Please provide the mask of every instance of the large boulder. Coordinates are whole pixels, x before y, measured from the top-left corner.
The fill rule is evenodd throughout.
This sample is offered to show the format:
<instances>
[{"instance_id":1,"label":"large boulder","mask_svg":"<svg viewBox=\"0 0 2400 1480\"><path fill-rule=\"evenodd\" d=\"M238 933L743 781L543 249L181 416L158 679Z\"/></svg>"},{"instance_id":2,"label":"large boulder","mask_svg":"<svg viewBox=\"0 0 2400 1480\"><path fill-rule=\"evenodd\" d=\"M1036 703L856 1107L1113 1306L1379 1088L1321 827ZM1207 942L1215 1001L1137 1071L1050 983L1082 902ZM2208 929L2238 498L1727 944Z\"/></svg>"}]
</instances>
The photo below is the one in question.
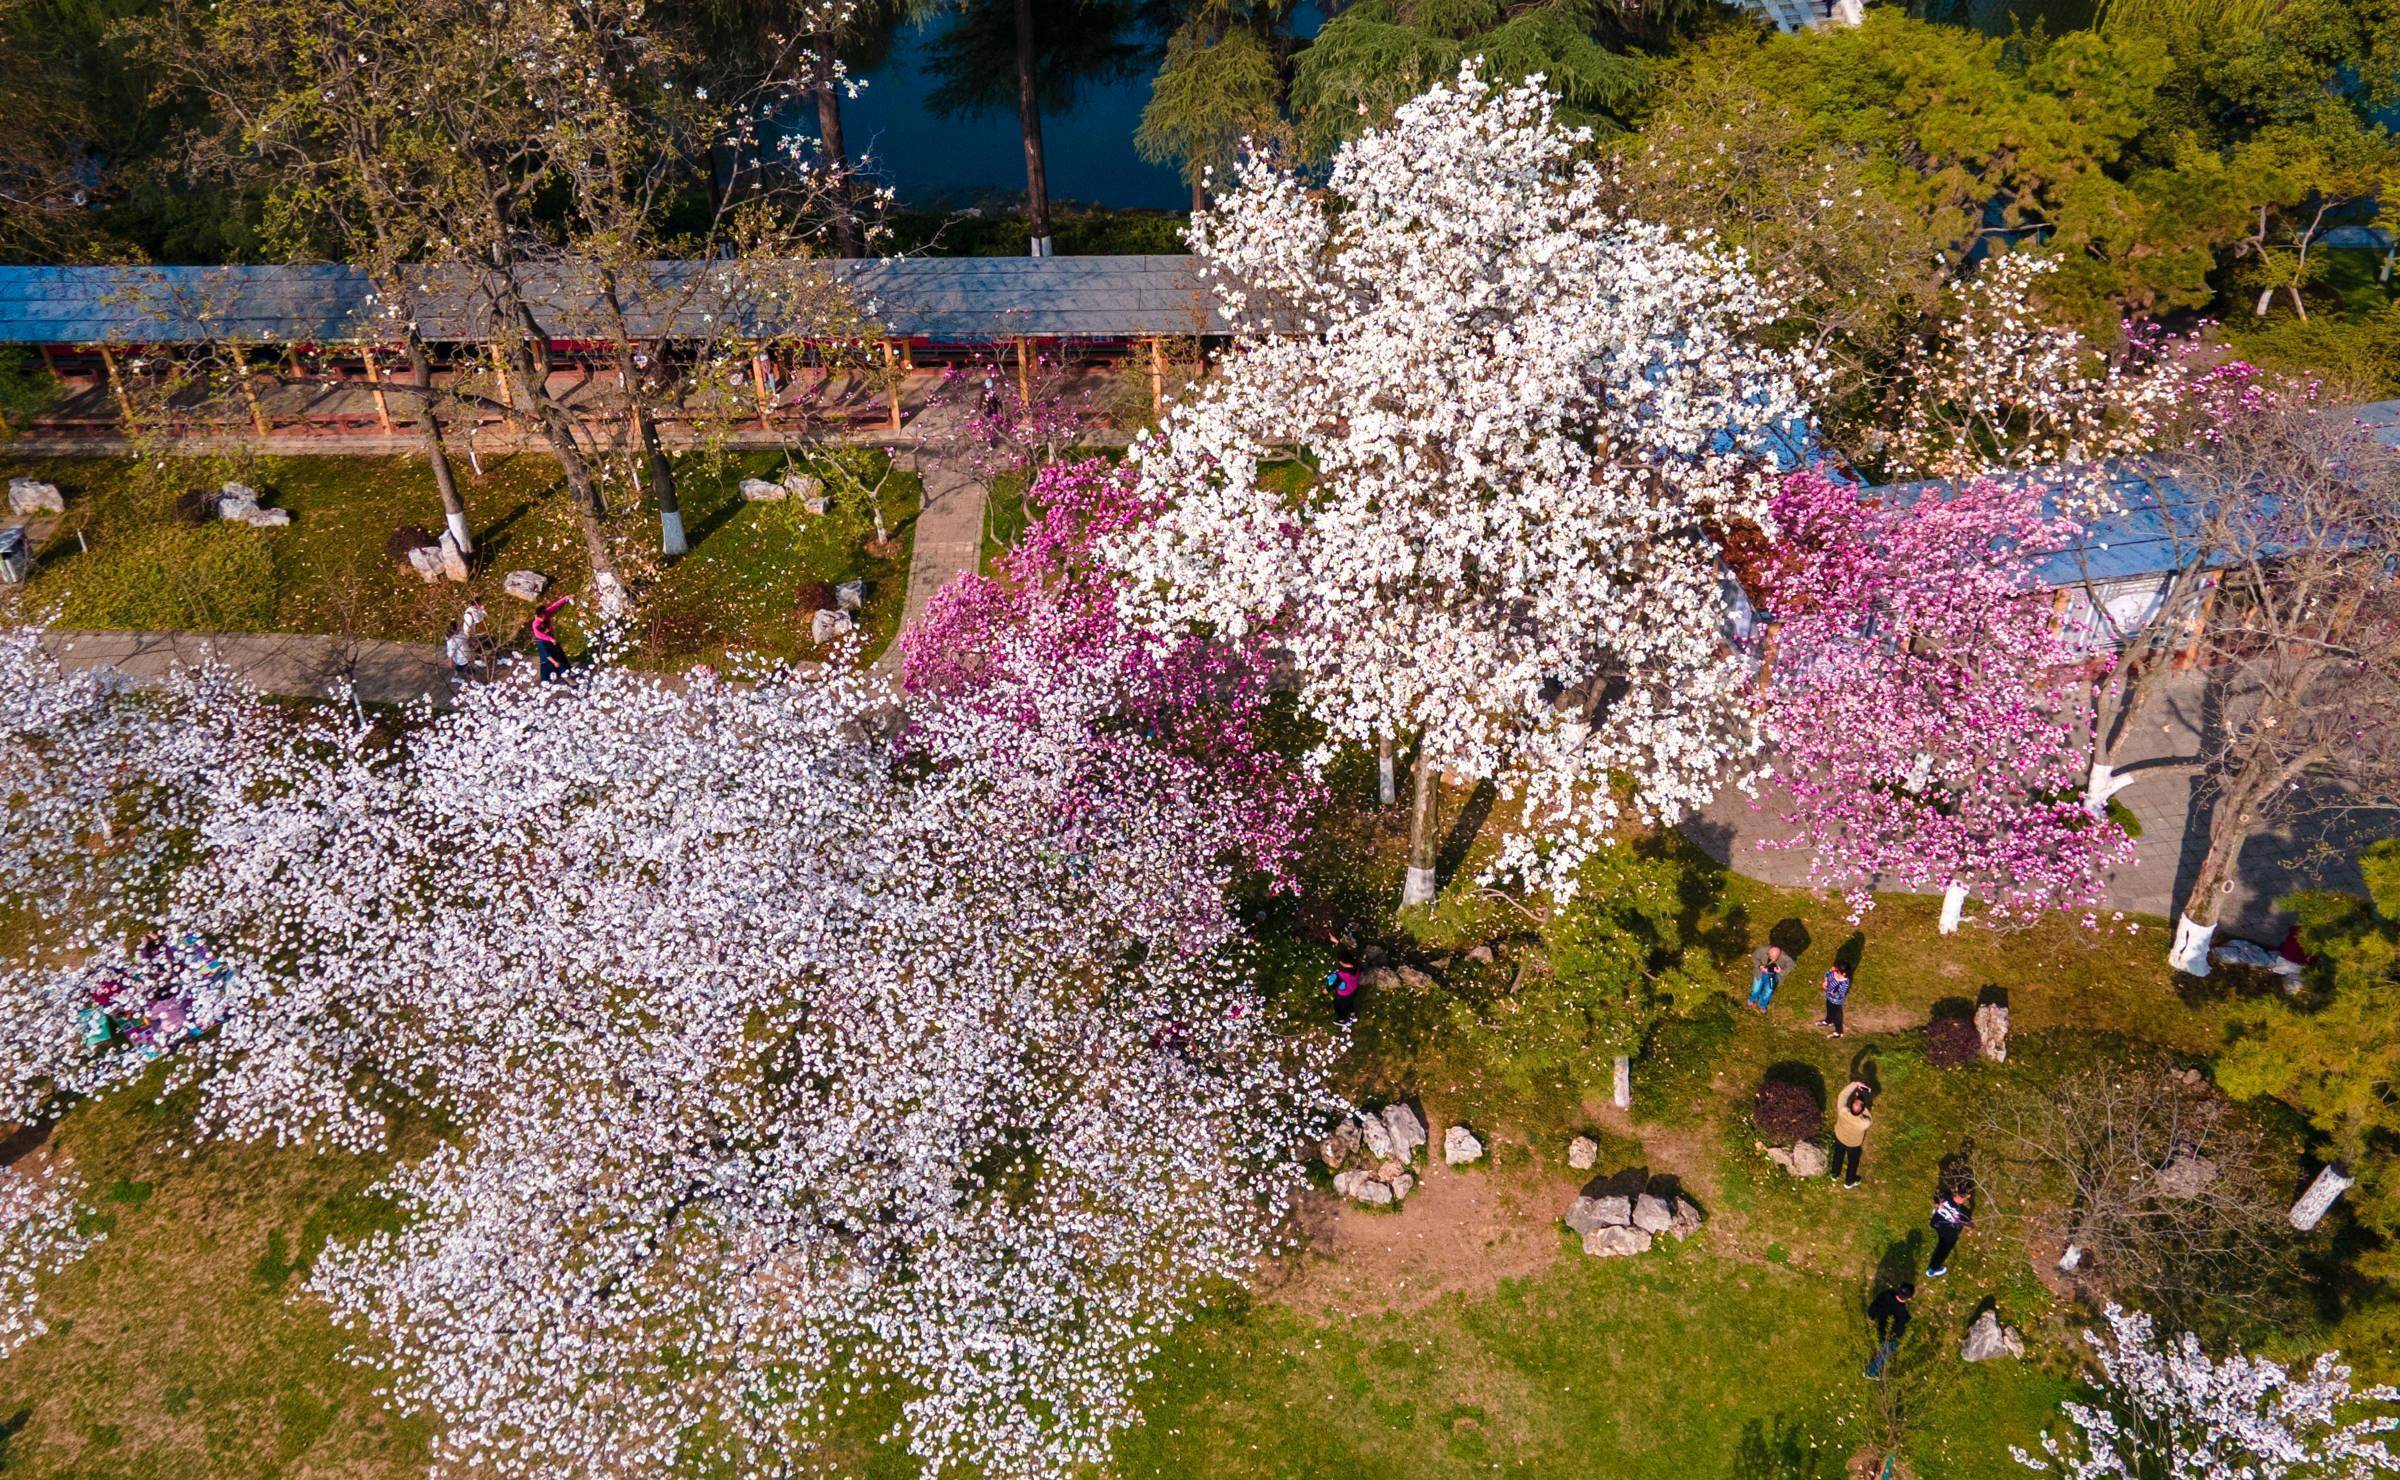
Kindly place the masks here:
<instances>
[{"instance_id":1,"label":"large boulder","mask_svg":"<svg viewBox=\"0 0 2400 1480\"><path fill-rule=\"evenodd\" d=\"M1393 1104L1383 1109L1382 1116L1392 1141L1396 1158L1404 1162L1410 1160L1417 1149L1428 1145L1428 1136L1425 1124L1412 1108L1404 1104Z\"/></svg>"},{"instance_id":2,"label":"large boulder","mask_svg":"<svg viewBox=\"0 0 2400 1480\"><path fill-rule=\"evenodd\" d=\"M1575 1170L1591 1170L1596 1164L1599 1148L1597 1141L1588 1136L1577 1136L1570 1143L1567 1154L1568 1166Z\"/></svg>"},{"instance_id":3,"label":"large boulder","mask_svg":"<svg viewBox=\"0 0 2400 1480\"><path fill-rule=\"evenodd\" d=\"M1678 1240L1687 1239L1698 1231L1704 1220L1700 1210L1690 1200L1678 1197L1674 1203L1667 1233Z\"/></svg>"},{"instance_id":4,"label":"large boulder","mask_svg":"<svg viewBox=\"0 0 2400 1480\"><path fill-rule=\"evenodd\" d=\"M1652 1247L1653 1235L1631 1226L1603 1226L1584 1233L1582 1245L1585 1254L1599 1257L1623 1257L1645 1253Z\"/></svg>"},{"instance_id":5,"label":"large boulder","mask_svg":"<svg viewBox=\"0 0 2400 1480\"><path fill-rule=\"evenodd\" d=\"M410 548L406 553L406 560L411 569L427 584L441 580L445 573L442 553L438 545L426 545Z\"/></svg>"},{"instance_id":6,"label":"large boulder","mask_svg":"<svg viewBox=\"0 0 2400 1480\"><path fill-rule=\"evenodd\" d=\"M1336 1193L1362 1204L1372 1206L1388 1206L1395 1201L1393 1188L1364 1171L1354 1169L1337 1174L1333 1180Z\"/></svg>"},{"instance_id":7,"label":"large boulder","mask_svg":"<svg viewBox=\"0 0 2400 1480\"><path fill-rule=\"evenodd\" d=\"M1444 1156L1447 1164L1453 1166L1467 1165L1480 1160L1486 1151L1483 1144L1467 1127L1454 1125L1447 1128L1444 1139Z\"/></svg>"},{"instance_id":8,"label":"large boulder","mask_svg":"<svg viewBox=\"0 0 2400 1480\"><path fill-rule=\"evenodd\" d=\"M540 601L549 585L549 577L536 571L520 569L508 572L503 581L503 591L509 596L529 602Z\"/></svg>"},{"instance_id":9,"label":"large boulder","mask_svg":"<svg viewBox=\"0 0 2400 1480\"><path fill-rule=\"evenodd\" d=\"M2009 1009L1998 1002L1987 1002L1977 1008L1973 1019L1979 1040L1979 1052L1984 1059L1995 1062L2005 1062L2007 1057L2007 1043L2009 1031Z\"/></svg>"},{"instance_id":10,"label":"large boulder","mask_svg":"<svg viewBox=\"0 0 2400 1480\"><path fill-rule=\"evenodd\" d=\"M781 483L758 478L745 478L740 481L739 490L745 501L783 501L790 491Z\"/></svg>"},{"instance_id":11,"label":"large boulder","mask_svg":"<svg viewBox=\"0 0 2400 1480\"><path fill-rule=\"evenodd\" d=\"M1993 1310L1986 1309L1972 1323L1962 1342L1961 1358L1969 1362L1977 1362L2001 1356L2021 1358L2026 1349L2019 1332L2002 1324Z\"/></svg>"},{"instance_id":12,"label":"large boulder","mask_svg":"<svg viewBox=\"0 0 2400 1480\"><path fill-rule=\"evenodd\" d=\"M840 609L855 612L863 609L866 593L866 583L863 579L843 582L836 585L835 590L836 603Z\"/></svg>"},{"instance_id":13,"label":"large boulder","mask_svg":"<svg viewBox=\"0 0 2400 1480\"><path fill-rule=\"evenodd\" d=\"M454 534L444 531L436 547L436 557L439 573L446 579L454 583L465 583L470 579L471 571L464 552Z\"/></svg>"},{"instance_id":14,"label":"large boulder","mask_svg":"<svg viewBox=\"0 0 2400 1480\"><path fill-rule=\"evenodd\" d=\"M10 514L29 515L40 513L64 513L63 495L55 484L24 477L12 477L8 484L8 505Z\"/></svg>"},{"instance_id":15,"label":"large boulder","mask_svg":"<svg viewBox=\"0 0 2400 1480\"><path fill-rule=\"evenodd\" d=\"M1320 1145L1319 1154L1329 1169L1339 1170L1357 1153L1361 1145L1361 1137L1358 1125L1353 1121L1344 1121Z\"/></svg>"},{"instance_id":16,"label":"large boulder","mask_svg":"<svg viewBox=\"0 0 2400 1480\"><path fill-rule=\"evenodd\" d=\"M1667 1200L1645 1191L1635 1199L1631 1207L1630 1221L1633 1226L1653 1235L1666 1232L1673 1224L1673 1209Z\"/></svg>"},{"instance_id":17,"label":"large boulder","mask_svg":"<svg viewBox=\"0 0 2400 1480\"><path fill-rule=\"evenodd\" d=\"M818 645L826 644L839 636L855 629L857 625L856 618L852 613L836 609L825 609L814 612L811 618L811 642Z\"/></svg>"},{"instance_id":18,"label":"large boulder","mask_svg":"<svg viewBox=\"0 0 2400 1480\"><path fill-rule=\"evenodd\" d=\"M814 476L794 469L785 473L780 481L783 488L802 504L807 513L821 516L827 512L828 502L822 481Z\"/></svg>"},{"instance_id":19,"label":"large boulder","mask_svg":"<svg viewBox=\"0 0 2400 1480\"><path fill-rule=\"evenodd\" d=\"M1387 1179L1392 1196L1395 1201L1404 1199L1417 1184L1417 1180L1413 1174L1403 1171Z\"/></svg>"},{"instance_id":20,"label":"large boulder","mask_svg":"<svg viewBox=\"0 0 2400 1480\"><path fill-rule=\"evenodd\" d=\"M1633 1206L1628 1198L1617 1196L1579 1196L1565 1215L1565 1222L1570 1229L1579 1234L1586 1234L1597 1228L1613 1226L1630 1226Z\"/></svg>"},{"instance_id":21,"label":"large boulder","mask_svg":"<svg viewBox=\"0 0 2400 1480\"><path fill-rule=\"evenodd\" d=\"M1799 1141L1788 1147L1771 1147L1765 1151L1769 1159L1795 1177L1810 1178L1826 1175L1830 1160L1824 1149L1810 1141Z\"/></svg>"},{"instance_id":22,"label":"large boulder","mask_svg":"<svg viewBox=\"0 0 2400 1480\"><path fill-rule=\"evenodd\" d=\"M1378 1161L1390 1161L1396 1159L1396 1148L1387 1122L1379 1115L1366 1115L1358 1122L1363 1144L1369 1155Z\"/></svg>"}]
</instances>

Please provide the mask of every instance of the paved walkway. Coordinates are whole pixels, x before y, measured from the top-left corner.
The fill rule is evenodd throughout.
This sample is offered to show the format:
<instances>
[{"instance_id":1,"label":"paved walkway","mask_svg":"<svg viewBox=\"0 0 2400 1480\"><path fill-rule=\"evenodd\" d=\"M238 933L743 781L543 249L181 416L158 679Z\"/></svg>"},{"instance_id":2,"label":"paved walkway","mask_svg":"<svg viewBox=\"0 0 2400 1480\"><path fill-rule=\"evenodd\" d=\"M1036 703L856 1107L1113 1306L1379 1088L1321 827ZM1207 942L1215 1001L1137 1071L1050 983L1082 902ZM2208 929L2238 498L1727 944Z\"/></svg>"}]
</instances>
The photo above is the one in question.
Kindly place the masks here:
<instances>
[{"instance_id":1,"label":"paved walkway","mask_svg":"<svg viewBox=\"0 0 2400 1480\"><path fill-rule=\"evenodd\" d=\"M436 646L313 634L222 634L51 630L43 635L44 646L70 668L112 666L138 680L162 679L177 667L192 667L211 653L251 686L267 694L329 698L346 677L366 702L397 704L430 697L438 704L447 703L450 692L449 664Z\"/></svg>"},{"instance_id":2,"label":"paved walkway","mask_svg":"<svg viewBox=\"0 0 2400 1480\"><path fill-rule=\"evenodd\" d=\"M925 412L909 425L918 438L907 458L923 484L923 506L914 527L914 542L899 632L905 633L916 625L936 594L959 574L979 569L988 495L981 476L971 467L962 430L963 409L945 405ZM876 664L879 671L896 673L901 658L897 636Z\"/></svg>"},{"instance_id":3,"label":"paved walkway","mask_svg":"<svg viewBox=\"0 0 2400 1480\"><path fill-rule=\"evenodd\" d=\"M2225 933L2273 944L2281 939L2289 919L2273 907L2278 897L2312 886L2364 892L2355 854L2365 842L2392 830L2370 814L2336 814L2308 819L2303 825L2255 833L2245 846L2221 922ZM2108 908L2172 919L2199 870L2206 844L2206 808L2188 771L2143 772L2119 797L2143 827L2133 859L2110 876L2106 897ZM1808 861L1803 851L1765 846L1790 834L1771 812L1730 787L1681 829L1702 849L1742 874L1787 887L1805 887ZM2204 686L2196 675L2176 675L2131 730L2120 764L2194 754L2205 727L2213 723Z\"/></svg>"}]
</instances>

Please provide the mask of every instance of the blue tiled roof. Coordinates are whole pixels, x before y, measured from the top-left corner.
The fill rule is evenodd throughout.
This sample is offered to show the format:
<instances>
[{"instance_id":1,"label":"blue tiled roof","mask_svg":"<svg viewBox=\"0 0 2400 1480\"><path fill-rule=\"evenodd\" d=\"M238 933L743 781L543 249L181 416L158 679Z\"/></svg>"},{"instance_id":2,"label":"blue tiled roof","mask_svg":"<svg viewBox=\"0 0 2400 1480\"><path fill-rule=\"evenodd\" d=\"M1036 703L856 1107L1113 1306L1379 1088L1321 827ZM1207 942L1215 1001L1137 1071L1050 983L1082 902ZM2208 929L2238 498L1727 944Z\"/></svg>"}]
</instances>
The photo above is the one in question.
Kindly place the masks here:
<instances>
[{"instance_id":1,"label":"blue tiled roof","mask_svg":"<svg viewBox=\"0 0 2400 1480\"><path fill-rule=\"evenodd\" d=\"M847 285L854 301L892 336L980 344L1019 336L1105 338L1223 332L1186 256L834 260L739 271L711 262L645 263L623 298L634 337L713 337L728 331L767 339L801 333L792 305L829 278ZM342 265L230 267L0 267L0 342L66 344L226 341L269 343L389 340L388 316L363 272ZM477 340L492 310L478 275L463 269L406 269L411 312L431 341ZM592 274L566 262L528 283L538 315L555 338L600 338L608 333Z\"/></svg>"}]
</instances>

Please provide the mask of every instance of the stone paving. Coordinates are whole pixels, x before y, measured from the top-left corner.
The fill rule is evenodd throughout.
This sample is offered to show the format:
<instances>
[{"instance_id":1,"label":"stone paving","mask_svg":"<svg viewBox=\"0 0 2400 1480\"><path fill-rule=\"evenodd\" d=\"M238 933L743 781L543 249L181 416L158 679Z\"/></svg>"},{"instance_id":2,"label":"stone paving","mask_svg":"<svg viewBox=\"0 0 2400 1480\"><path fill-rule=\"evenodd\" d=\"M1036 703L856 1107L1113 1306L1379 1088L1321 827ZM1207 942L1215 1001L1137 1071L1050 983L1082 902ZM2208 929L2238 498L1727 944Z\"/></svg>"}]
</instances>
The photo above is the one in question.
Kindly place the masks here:
<instances>
[{"instance_id":1,"label":"stone paving","mask_svg":"<svg viewBox=\"0 0 2400 1480\"><path fill-rule=\"evenodd\" d=\"M446 705L451 683L449 665L437 646L313 634L222 634L53 630L44 634L44 646L70 668L112 666L138 680L162 679L176 668L194 666L211 654L260 692L301 697L332 697L346 677L365 702L395 704L428 698Z\"/></svg>"}]
</instances>

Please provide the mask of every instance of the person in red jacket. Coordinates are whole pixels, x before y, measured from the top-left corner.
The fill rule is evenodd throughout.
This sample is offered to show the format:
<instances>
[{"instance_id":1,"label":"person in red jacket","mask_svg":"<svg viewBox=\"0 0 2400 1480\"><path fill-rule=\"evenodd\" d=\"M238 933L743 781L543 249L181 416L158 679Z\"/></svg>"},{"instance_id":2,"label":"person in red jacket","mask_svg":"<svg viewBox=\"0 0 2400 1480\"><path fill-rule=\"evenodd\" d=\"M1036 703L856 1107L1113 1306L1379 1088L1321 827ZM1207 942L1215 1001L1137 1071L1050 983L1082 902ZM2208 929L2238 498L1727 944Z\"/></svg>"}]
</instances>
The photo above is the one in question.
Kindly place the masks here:
<instances>
[{"instance_id":1,"label":"person in red jacket","mask_svg":"<svg viewBox=\"0 0 2400 1480\"><path fill-rule=\"evenodd\" d=\"M557 637L551 619L560 609L572 603L572 594L561 596L537 609L531 621L530 628L537 652L537 681L546 681L565 674L567 666L564 650Z\"/></svg>"}]
</instances>

